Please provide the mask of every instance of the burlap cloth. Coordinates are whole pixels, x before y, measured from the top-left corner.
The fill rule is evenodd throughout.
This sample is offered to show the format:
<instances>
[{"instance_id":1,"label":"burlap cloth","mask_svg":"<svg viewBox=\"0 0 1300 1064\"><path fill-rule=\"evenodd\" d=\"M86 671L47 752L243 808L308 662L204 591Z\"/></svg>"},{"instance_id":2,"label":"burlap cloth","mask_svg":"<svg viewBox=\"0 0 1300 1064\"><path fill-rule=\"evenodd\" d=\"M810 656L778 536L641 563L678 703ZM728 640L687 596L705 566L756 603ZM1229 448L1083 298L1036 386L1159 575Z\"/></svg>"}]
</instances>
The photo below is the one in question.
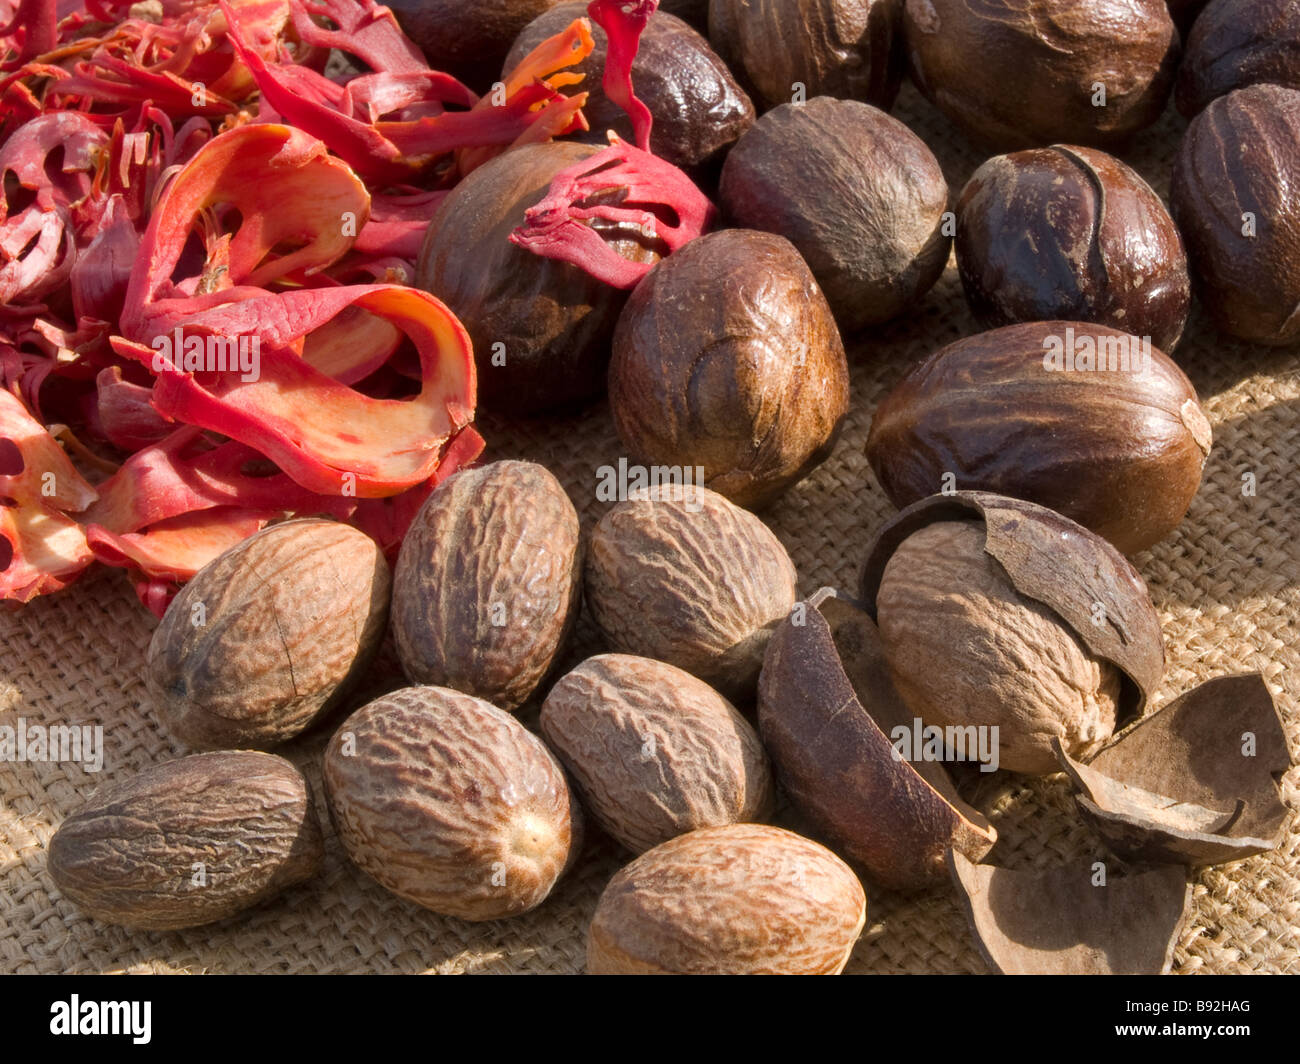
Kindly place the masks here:
<instances>
[{"instance_id":1,"label":"burlap cloth","mask_svg":"<svg viewBox=\"0 0 1300 1064\"><path fill-rule=\"evenodd\" d=\"M0 722L103 724L106 765L97 777L76 764L0 764L0 972L256 972L260 973L579 972L584 964L586 928L601 889L627 857L593 830L580 865L538 910L514 920L478 925L442 918L392 896L349 864L327 825L327 860L319 878L244 916L208 927L174 933L135 933L96 924L59 896L45 872L45 848L57 825L100 784L184 753L151 718L141 676L154 620L136 602L122 574L100 569L66 592L0 616ZM1300 746L1300 353L1253 348L1217 337L1198 312L1175 355L1198 389L1215 429L1215 447L1187 519L1171 538L1134 560L1147 580L1164 626L1169 667L1155 707L1209 677L1247 670L1261 670L1279 701L1293 751ZM869 471L863 448L873 408L913 360L976 330L951 263L940 283L908 319L849 342L854 402L834 456L765 515L798 565L804 594L828 584L854 590L868 540L893 510ZM1176 972L1300 972L1300 826L1294 825L1282 847L1270 854L1196 873L1191 913L1174 953ZM869 922L847 972L984 972L965 920L947 889L903 898L868 882ZM1011 780L998 773L972 799L995 821L1000 838L989 859L1011 867L1043 866L1105 853L1076 815L1063 779ZM621 450L603 403L578 418L520 426L482 417L490 458L523 457L543 462L562 479L589 527L603 507L594 499L595 467L616 462ZM908 85L895 112L935 149L955 192L983 159ZM1164 196L1183 121L1171 111L1126 157ZM303 737L281 751L307 772L328 825L318 780L326 730ZM585 617L570 656L573 663L601 648ZM400 682L390 653L376 667L369 693ZM1299 771L1284 779L1284 799L1297 809ZM1257 480L1255 496L1242 495L1246 472Z\"/></svg>"}]
</instances>

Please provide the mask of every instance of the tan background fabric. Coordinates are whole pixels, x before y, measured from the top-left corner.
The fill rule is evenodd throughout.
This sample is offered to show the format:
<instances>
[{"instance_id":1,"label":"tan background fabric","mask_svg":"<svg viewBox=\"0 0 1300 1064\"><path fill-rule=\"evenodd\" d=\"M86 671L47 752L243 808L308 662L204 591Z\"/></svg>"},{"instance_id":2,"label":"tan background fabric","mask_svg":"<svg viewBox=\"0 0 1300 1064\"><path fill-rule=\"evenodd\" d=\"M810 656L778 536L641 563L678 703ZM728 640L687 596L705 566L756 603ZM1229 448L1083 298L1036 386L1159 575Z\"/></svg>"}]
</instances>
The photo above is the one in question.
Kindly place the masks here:
<instances>
[{"instance_id":1,"label":"tan background fabric","mask_svg":"<svg viewBox=\"0 0 1300 1064\"><path fill-rule=\"evenodd\" d=\"M45 848L54 830L98 785L183 753L153 721L141 681L144 655L155 621L139 607L121 573L100 569L67 592L0 615L0 723L101 724L105 730L105 768L97 777L75 764L0 764L0 972L554 972L582 971L586 928L602 887L627 858L593 831L580 865L538 911L510 921L474 925L433 915L387 893L349 864L327 826L327 860L320 877L255 911L214 926L174 933L133 933L92 923L61 898L45 874ZM1176 357L1196 385L1215 429L1215 447L1188 518L1173 537L1134 560L1148 581L1164 626L1169 668L1155 707L1211 676L1249 670L1263 671L1282 710L1293 752L1300 744L1300 353L1248 347L1216 336L1197 311ZM909 318L851 341L852 411L834 456L764 516L792 552L805 594L826 583L854 590L869 538L893 511L871 474L862 451L873 408L912 361L975 331L952 264L939 284ZM1191 913L1174 953L1176 972L1300 972L1300 827L1294 826L1279 851L1196 874ZM869 921L848 972L979 972L985 969L950 891L910 897L892 895L867 882ZM990 860L1012 867L1030 867L1105 854L1099 842L1077 818L1062 777L1023 781L996 775L974 797L1001 833ZM595 470L622 453L603 403L578 418L520 426L482 417L490 458L525 457L545 463L565 482L588 528L604 507L594 499ZM982 159L909 85L895 110L938 154L955 194ZM1171 111L1126 157L1163 196L1183 122ZM281 751L308 774L325 818L318 765L327 733L304 736ZM573 663L601 648L584 617L571 656ZM390 654L376 667L370 690L398 684L400 677ZM1284 799L1296 809L1300 771L1284 779ZM1249 471L1258 480L1256 497L1243 497L1241 476Z\"/></svg>"}]
</instances>

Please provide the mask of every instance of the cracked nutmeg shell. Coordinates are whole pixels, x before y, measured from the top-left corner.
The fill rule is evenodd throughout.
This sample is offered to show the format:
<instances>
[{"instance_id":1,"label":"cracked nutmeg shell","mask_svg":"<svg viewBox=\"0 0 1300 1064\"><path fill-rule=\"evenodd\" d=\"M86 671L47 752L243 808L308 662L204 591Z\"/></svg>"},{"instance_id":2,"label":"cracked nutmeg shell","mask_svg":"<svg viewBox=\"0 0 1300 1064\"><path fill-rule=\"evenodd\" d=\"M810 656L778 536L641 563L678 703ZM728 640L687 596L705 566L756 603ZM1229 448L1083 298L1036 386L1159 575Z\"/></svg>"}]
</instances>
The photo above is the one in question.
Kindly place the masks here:
<instances>
[{"instance_id":1,"label":"cracked nutmeg shell","mask_svg":"<svg viewBox=\"0 0 1300 1064\"><path fill-rule=\"evenodd\" d=\"M720 55L767 108L798 99L828 96L861 100L887 110L893 105L901 83L903 68L899 51L901 0L713 0L709 5L709 38Z\"/></svg>"},{"instance_id":2,"label":"cracked nutmeg shell","mask_svg":"<svg viewBox=\"0 0 1300 1064\"><path fill-rule=\"evenodd\" d=\"M151 641L146 664L146 687L166 731L192 749L265 748L291 739L335 708L368 666L382 641L388 615L391 581L389 567L376 543L365 534L340 522L306 518L270 526L233 547L201 569L170 604Z\"/></svg>"},{"instance_id":3,"label":"cracked nutmeg shell","mask_svg":"<svg viewBox=\"0 0 1300 1064\"><path fill-rule=\"evenodd\" d=\"M1134 170L1110 155L1094 149L1057 145L991 158L976 171L962 193L957 210L956 256L963 288L975 315L986 328L1030 321L1064 320L1097 323L1148 339L1162 351L1172 351L1182 334L1190 309L1191 289L1186 256L1179 233L1161 199Z\"/></svg>"},{"instance_id":4,"label":"cracked nutmeg shell","mask_svg":"<svg viewBox=\"0 0 1300 1064\"><path fill-rule=\"evenodd\" d=\"M801 104L785 104L767 113L737 142L724 165L720 188L723 206L734 223L789 238L807 262L844 330L851 331L896 317L928 292L946 267L951 241L943 223L948 205L948 187L938 162L925 144L902 123L874 107L854 101L820 97Z\"/></svg>"},{"instance_id":5,"label":"cracked nutmeg shell","mask_svg":"<svg viewBox=\"0 0 1300 1064\"><path fill-rule=\"evenodd\" d=\"M893 740L899 727L912 734L914 718L890 683L878 631L868 615L842 594L823 588L777 628L768 646L759 687L758 715L762 737L791 801L844 856L861 864L876 882L893 890L923 889L947 879L944 854L951 847L976 861L992 848L998 833L984 816L961 799L941 762L902 757Z\"/></svg>"},{"instance_id":6,"label":"cracked nutmeg shell","mask_svg":"<svg viewBox=\"0 0 1300 1064\"><path fill-rule=\"evenodd\" d=\"M593 528L588 547L584 580L586 601L595 624L614 651L665 661L697 676L735 703L751 700L771 631L794 605L798 576L785 548L761 520L711 490L691 485L668 485L650 489L612 507Z\"/></svg>"},{"instance_id":7,"label":"cracked nutmeg shell","mask_svg":"<svg viewBox=\"0 0 1300 1064\"><path fill-rule=\"evenodd\" d=\"M755 106L702 34L662 7L649 18L630 69L638 98L650 109L653 119L649 145L655 154L682 169L693 169L717 162L730 146L755 120ZM569 71L586 75L579 88L590 93L582 109L591 130L583 137L604 146L609 128L631 143L634 139L631 123L625 111L605 95L601 82L608 46L605 31L594 23L590 29L596 45L589 56ZM516 40L504 65L507 73L547 38L564 30L571 21L587 15L587 4L581 0L558 4L529 25Z\"/></svg>"},{"instance_id":8,"label":"cracked nutmeg shell","mask_svg":"<svg viewBox=\"0 0 1300 1064\"><path fill-rule=\"evenodd\" d=\"M755 730L727 700L694 676L666 663L628 655L603 654L588 659L554 684L541 710L541 734L577 783L585 807L604 830L625 847L638 855L672 838L703 827L765 820L773 812L774 792L767 756Z\"/></svg>"},{"instance_id":9,"label":"cracked nutmeg shell","mask_svg":"<svg viewBox=\"0 0 1300 1064\"><path fill-rule=\"evenodd\" d=\"M861 885L849 867L827 848L784 829L752 823L702 829L673 839L638 857L612 879L599 900L588 934L587 974L840 974L866 922L866 899Z\"/></svg>"},{"instance_id":10,"label":"cracked nutmeg shell","mask_svg":"<svg viewBox=\"0 0 1300 1064\"><path fill-rule=\"evenodd\" d=\"M913 368L882 401L874 416L867 442L867 458L886 493L900 508L948 488L988 491L1027 500L1055 510L1109 540L1126 555L1135 553L1165 538L1180 524L1199 486L1212 441L1211 428L1189 380L1172 360L1157 349L1116 330L1081 323L1049 322L1010 326L958 341ZM1083 368L1085 351L1106 369ZM1054 360L1057 351L1073 361Z\"/></svg>"},{"instance_id":11,"label":"cracked nutmeg shell","mask_svg":"<svg viewBox=\"0 0 1300 1064\"><path fill-rule=\"evenodd\" d=\"M1118 728L1139 716L1164 673L1164 652L1159 620L1142 577L1110 543L1057 513L1032 503L980 491L928 497L898 514L880 530L862 573L862 601L877 623L891 677L909 709L928 726L997 727L1000 766L1012 771L1040 775L1058 771L1052 739L1057 737L1070 756L1083 759L1100 748Z\"/></svg>"},{"instance_id":12,"label":"cracked nutmeg shell","mask_svg":"<svg viewBox=\"0 0 1300 1064\"><path fill-rule=\"evenodd\" d=\"M143 930L171 930L197 926L230 917L315 876L323 857L322 836L308 782L291 763L275 755L247 750L197 754L160 764L97 789L82 809L65 820L49 842L47 869L58 890L79 909L102 922Z\"/></svg>"},{"instance_id":13,"label":"cracked nutmeg shell","mask_svg":"<svg viewBox=\"0 0 1300 1064\"><path fill-rule=\"evenodd\" d=\"M921 91L974 141L1001 151L1064 142L1104 147L1119 147L1159 118L1172 89L1181 41L1163 0L905 0L904 33L913 76Z\"/></svg>"},{"instance_id":14,"label":"cracked nutmeg shell","mask_svg":"<svg viewBox=\"0 0 1300 1064\"><path fill-rule=\"evenodd\" d=\"M342 724L325 751L323 774L326 794L337 833L352 861L385 888L436 913L471 921L492 920L525 913L540 904L576 858L581 842L581 815L559 764L542 742L507 713L473 696L440 687L414 687L396 691L362 707Z\"/></svg>"},{"instance_id":15,"label":"cracked nutmeg shell","mask_svg":"<svg viewBox=\"0 0 1300 1064\"><path fill-rule=\"evenodd\" d=\"M1186 244L1196 289L1216 326L1228 335L1257 343L1287 345L1300 339L1300 202L1294 192L1300 185L1300 90L1261 83L1240 89L1211 102L1189 125L1177 157L1171 187L1172 212Z\"/></svg>"},{"instance_id":16,"label":"cracked nutmeg shell","mask_svg":"<svg viewBox=\"0 0 1300 1064\"><path fill-rule=\"evenodd\" d=\"M704 484L742 506L758 508L769 503L830 456L848 408L850 378L843 344L827 301L797 250L781 236L733 228L700 237L660 263L634 290L616 328L608 379L611 412L618 435L633 457L643 465L701 469Z\"/></svg>"},{"instance_id":17,"label":"cracked nutmeg shell","mask_svg":"<svg viewBox=\"0 0 1300 1064\"><path fill-rule=\"evenodd\" d=\"M1214 99L1251 84L1272 83L1300 90L1300 6L1293 0L1219 0L1208 7L1198 19L1189 37L1176 88L1175 101L1182 114L1190 119Z\"/></svg>"},{"instance_id":18,"label":"cracked nutmeg shell","mask_svg":"<svg viewBox=\"0 0 1300 1064\"><path fill-rule=\"evenodd\" d=\"M457 473L436 488L415 518L402 545L394 575L392 622L398 655L410 682L458 689L512 712L525 702L550 671L565 646L580 609L582 558L579 520L572 503L557 479L540 464L518 461L501 461Z\"/></svg>"}]
</instances>

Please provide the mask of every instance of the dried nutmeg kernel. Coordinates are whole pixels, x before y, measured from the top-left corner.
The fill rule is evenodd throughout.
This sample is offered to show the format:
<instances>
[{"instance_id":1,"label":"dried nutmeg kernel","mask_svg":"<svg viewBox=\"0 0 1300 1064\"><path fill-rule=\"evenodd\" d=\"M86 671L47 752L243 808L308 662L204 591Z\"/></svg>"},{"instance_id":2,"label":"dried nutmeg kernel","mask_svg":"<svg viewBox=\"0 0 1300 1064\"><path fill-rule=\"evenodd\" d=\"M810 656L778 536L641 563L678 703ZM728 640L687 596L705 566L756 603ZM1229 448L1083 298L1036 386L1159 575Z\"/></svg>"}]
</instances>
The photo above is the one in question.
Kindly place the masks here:
<instances>
[{"instance_id":1,"label":"dried nutmeg kernel","mask_svg":"<svg viewBox=\"0 0 1300 1064\"><path fill-rule=\"evenodd\" d=\"M1116 728L1139 716L1164 672L1164 652L1158 617L1141 576L1108 542L1055 512L1031 503L979 491L929 497L903 511L882 528L869 554L862 578L862 601L877 622L891 676L908 707L928 725L997 728L1001 768L1039 775L1058 771L1051 740L1057 736L1071 756L1084 757L1102 747Z\"/></svg>"},{"instance_id":2,"label":"dried nutmeg kernel","mask_svg":"<svg viewBox=\"0 0 1300 1064\"><path fill-rule=\"evenodd\" d=\"M1184 867L1167 866L1111 878L1088 861L1046 870L1013 870L971 862L958 853L949 853L951 875L982 955L996 973L1026 975L1166 974L1171 967L1174 948L1187 916L1192 891Z\"/></svg>"},{"instance_id":3,"label":"dried nutmeg kernel","mask_svg":"<svg viewBox=\"0 0 1300 1064\"><path fill-rule=\"evenodd\" d=\"M669 664L627 655L603 654L588 659L554 684L541 710L541 734L576 781L585 807L602 828L625 847L639 854L672 838L703 827L765 820L773 812L774 792L767 756L753 728L727 700L697 678Z\"/></svg>"},{"instance_id":4,"label":"dried nutmeg kernel","mask_svg":"<svg viewBox=\"0 0 1300 1064\"><path fill-rule=\"evenodd\" d=\"M388 615L391 578L385 558L372 538L353 528L330 520L304 519L274 525L241 542L205 566L172 601L150 642L145 685L166 731L192 749L265 748L294 737L339 704L371 662L382 639Z\"/></svg>"},{"instance_id":5,"label":"dried nutmeg kernel","mask_svg":"<svg viewBox=\"0 0 1300 1064\"><path fill-rule=\"evenodd\" d=\"M1049 322L1005 327L956 342L913 368L876 409L868 439L867 455L878 480L893 502L900 507L952 488L989 491L1035 502L1066 515L1131 555L1163 539L1179 525L1199 487L1213 436L1192 384L1174 362L1157 349L1125 333L1080 323Z\"/></svg>"},{"instance_id":6,"label":"dried nutmeg kernel","mask_svg":"<svg viewBox=\"0 0 1300 1064\"><path fill-rule=\"evenodd\" d=\"M848 366L841 338L827 302L798 252L784 237L733 228L698 238L657 266L634 290L616 328L608 380L611 413L620 439L639 463L701 470L704 484L740 505L756 508L771 502L830 455L848 407Z\"/></svg>"},{"instance_id":7,"label":"dried nutmeg kernel","mask_svg":"<svg viewBox=\"0 0 1300 1064\"><path fill-rule=\"evenodd\" d=\"M703 36L685 22L661 8L647 22L631 70L637 96L648 106L654 120L649 141L654 152L674 165L688 170L716 161L755 120L753 103ZM633 127L622 107L606 96L600 83L607 56L607 36L599 26L592 25L595 50L571 70L586 75L579 87L589 94L583 110L591 131L583 138L604 145L606 129L613 129L627 140L633 140ZM586 14L587 4L581 0L559 4L528 25L515 42L504 64L508 74L530 51Z\"/></svg>"},{"instance_id":8,"label":"dried nutmeg kernel","mask_svg":"<svg viewBox=\"0 0 1300 1064\"><path fill-rule=\"evenodd\" d=\"M396 691L362 707L342 724L326 749L322 776L336 831L352 861L385 888L432 911L471 921L498 919L526 912L540 904L576 857L581 845L581 815L558 762L541 741L505 712L475 697L440 687L414 687Z\"/></svg>"},{"instance_id":9,"label":"dried nutmeg kernel","mask_svg":"<svg viewBox=\"0 0 1300 1064\"><path fill-rule=\"evenodd\" d=\"M711 490L692 485L657 486L611 508L593 528L588 547L584 579L586 601L595 623L614 651L662 660L694 674L735 702L751 698L772 628L786 616L795 603L797 574L783 545L761 520Z\"/></svg>"},{"instance_id":10,"label":"dried nutmeg kernel","mask_svg":"<svg viewBox=\"0 0 1300 1064\"><path fill-rule=\"evenodd\" d=\"M394 575L392 621L397 651L407 677L413 683L452 687L513 711L529 698L563 650L579 612L582 562L579 520L572 503L557 479L540 464L517 461L502 461L457 473L437 487L422 507L403 542Z\"/></svg>"},{"instance_id":11,"label":"dried nutmeg kernel","mask_svg":"<svg viewBox=\"0 0 1300 1064\"><path fill-rule=\"evenodd\" d=\"M524 223L526 210L545 198L557 173L599 152L596 146L557 142L516 148L477 168L451 191L432 218L417 266L417 285L444 301L467 328L476 355L479 397L484 406L517 413L547 413L592 400L604 390L609 340L627 294L590 276L577 266L537 255L509 241L510 234ZM640 229L607 229L595 224L605 241L631 261L654 262L658 256L653 239Z\"/></svg>"},{"instance_id":12,"label":"dried nutmeg kernel","mask_svg":"<svg viewBox=\"0 0 1300 1064\"><path fill-rule=\"evenodd\" d=\"M1282 722L1265 680L1257 673L1215 678L1186 693L1133 727L1083 765L1058 749L1060 764L1081 792L1075 799L1081 812L1114 853L1128 861L1177 862L1198 866L1227 863L1276 848L1285 836L1292 812L1281 802L1279 779L1293 764Z\"/></svg>"},{"instance_id":13,"label":"dried nutmeg kernel","mask_svg":"<svg viewBox=\"0 0 1300 1064\"><path fill-rule=\"evenodd\" d=\"M1105 147L1120 146L1159 118L1171 90L1180 51L1180 39L1163 0L906 0L903 19L906 45L914 79L922 92L974 141L1004 150L1066 142Z\"/></svg>"},{"instance_id":14,"label":"dried nutmeg kernel","mask_svg":"<svg viewBox=\"0 0 1300 1064\"><path fill-rule=\"evenodd\" d=\"M903 77L900 50L900 0L714 0L709 5L709 37L717 51L766 107L821 96L859 99L888 110L894 103Z\"/></svg>"},{"instance_id":15,"label":"dried nutmeg kernel","mask_svg":"<svg viewBox=\"0 0 1300 1064\"><path fill-rule=\"evenodd\" d=\"M925 144L902 123L874 107L854 101L820 97L801 104L785 104L767 113L737 143L724 164L720 193L724 209L735 223L785 236L799 249L822 288L843 329L852 330L891 319L919 300L934 285L947 263L951 231L944 227L949 191L939 164Z\"/></svg>"},{"instance_id":16,"label":"dried nutmeg kernel","mask_svg":"<svg viewBox=\"0 0 1300 1064\"><path fill-rule=\"evenodd\" d=\"M964 290L976 317L988 328L1022 322L1062 319L1107 325L1147 339L1163 351L1172 351L1183 333L1191 303L1190 277L1181 237L1161 199L1137 173L1116 158L1094 149L1059 145L991 158L977 170L962 193L957 209L956 258Z\"/></svg>"},{"instance_id":17,"label":"dried nutmeg kernel","mask_svg":"<svg viewBox=\"0 0 1300 1064\"><path fill-rule=\"evenodd\" d=\"M1295 189L1300 186L1300 90L1263 84L1246 87L1214 100L1189 125L1176 160L1171 187L1171 210L1185 240L1197 292L1218 328L1236 338L1267 344L1292 344L1300 335L1300 316L1293 311L1300 302L1300 211L1296 206Z\"/></svg>"},{"instance_id":18,"label":"dried nutmeg kernel","mask_svg":"<svg viewBox=\"0 0 1300 1064\"><path fill-rule=\"evenodd\" d=\"M1217 0L1201 14L1187 39L1186 51L1179 73L1174 100L1180 112L1190 119L1212 100L1250 84L1269 83L1300 89L1300 6L1293 0Z\"/></svg>"},{"instance_id":19,"label":"dried nutmeg kernel","mask_svg":"<svg viewBox=\"0 0 1300 1064\"><path fill-rule=\"evenodd\" d=\"M759 722L763 741L773 759L782 785L794 803L844 856L863 865L875 881L894 890L920 889L947 879L944 855L951 846L975 861L985 856L998 835L984 816L961 800L942 764L922 757L912 744L900 745L898 728L908 737L915 733L915 719L889 681L879 635L869 616L846 598L824 587L778 627L768 646L759 686ZM975 743L961 754L976 759Z\"/></svg>"},{"instance_id":20,"label":"dried nutmeg kernel","mask_svg":"<svg viewBox=\"0 0 1300 1064\"><path fill-rule=\"evenodd\" d=\"M222 751L194 755L156 765L96 790L82 809L65 820L49 842L47 869L60 893L96 920L140 930L170 930L197 926L230 917L315 876L324 855L322 836L309 785L300 772L287 760L267 753Z\"/></svg>"},{"instance_id":21,"label":"dried nutmeg kernel","mask_svg":"<svg viewBox=\"0 0 1300 1064\"><path fill-rule=\"evenodd\" d=\"M599 900L588 934L587 973L597 974L840 974L866 922L866 899L860 883L848 866L827 848L781 828L750 824L738 824L699 830L666 842L636 859L612 879Z\"/></svg>"}]
</instances>

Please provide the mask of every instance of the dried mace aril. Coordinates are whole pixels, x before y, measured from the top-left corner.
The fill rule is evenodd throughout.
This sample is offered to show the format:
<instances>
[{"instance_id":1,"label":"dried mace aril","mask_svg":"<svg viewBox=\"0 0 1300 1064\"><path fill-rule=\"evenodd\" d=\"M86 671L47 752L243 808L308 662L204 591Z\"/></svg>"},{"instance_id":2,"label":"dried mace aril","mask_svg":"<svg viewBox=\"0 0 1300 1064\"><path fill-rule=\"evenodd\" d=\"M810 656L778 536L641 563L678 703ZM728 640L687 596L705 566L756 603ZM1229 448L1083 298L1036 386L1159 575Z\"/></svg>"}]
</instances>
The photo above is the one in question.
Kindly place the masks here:
<instances>
[{"instance_id":1,"label":"dried mace aril","mask_svg":"<svg viewBox=\"0 0 1300 1064\"><path fill-rule=\"evenodd\" d=\"M712 0L709 6L709 37L721 56L754 91L765 107L821 96L858 99L889 110L894 103L902 78L899 17L900 0Z\"/></svg>"},{"instance_id":2,"label":"dried mace aril","mask_svg":"<svg viewBox=\"0 0 1300 1064\"><path fill-rule=\"evenodd\" d=\"M1187 39L1186 52L1179 73L1175 99L1178 109L1190 119L1212 100L1250 84L1269 83L1300 89L1300 6L1293 0L1218 0L1203 11Z\"/></svg>"},{"instance_id":3,"label":"dried mace aril","mask_svg":"<svg viewBox=\"0 0 1300 1064\"><path fill-rule=\"evenodd\" d=\"M611 411L618 435L638 463L701 470L704 484L743 506L758 507L772 501L830 455L848 407L848 368L842 341L830 309L806 264L789 241L772 234L732 229L700 237L658 265L635 289L616 326L608 380Z\"/></svg>"},{"instance_id":4,"label":"dried mace aril","mask_svg":"<svg viewBox=\"0 0 1300 1064\"><path fill-rule=\"evenodd\" d=\"M1129 555L1162 540L1179 525L1199 487L1211 443L1211 429L1190 381L1173 361L1148 343L1114 330L1080 323L1048 322L1008 326L956 342L913 368L881 403L874 416L867 444L868 460L887 495L900 507L952 488L982 490L1025 499L1056 510L1110 541Z\"/></svg>"},{"instance_id":5,"label":"dried mace aril","mask_svg":"<svg viewBox=\"0 0 1300 1064\"><path fill-rule=\"evenodd\" d=\"M925 144L902 123L874 107L854 101L820 97L801 104L786 104L767 113L736 143L724 166L720 192L723 208L736 224L783 235L797 247L822 287L839 323L847 332L893 318L918 301L935 284L948 261L951 230L944 225L949 191L939 164Z\"/></svg>"},{"instance_id":6,"label":"dried mace aril","mask_svg":"<svg viewBox=\"0 0 1300 1064\"><path fill-rule=\"evenodd\" d=\"M1065 142L1107 147L1121 145L1160 117L1171 89L1180 51L1179 37L1163 0L905 0L904 31L913 76L922 92L974 141L1003 150Z\"/></svg>"},{"instance_id":7,"label":"dried mace aril","mask_svg":"<svg viewBox=\"0 0 1300 1064\"><path fill-rule=\"evenodd\" d=\"M862 600L877 621L889 671L906 704L927 726L996 728L1000 767L1037 775L1057 771L1053 737L1074 757L1084 757L1102 747L1117 727L1138 716L1163 675L1164 655L1159 620L1142 577L1109 543L1059 514L1024 501L978 492L932 496L906 509L882 528L869 554L862 578Z\"/></svg>"},{"instance_id":8,"label":"dried mace aril","mask_svg":"<svg viewBox=\"0 0 1300 1064\"><path fill-rule=\"evenodd\" d=\"M1213 101L1191 122L1178 153L1171 186L1171 207L1186 244L1197 292L1218 328L1236 338L1267 344L1290 344L1300 337L1300 315L1294 311L1300 301L1300 204L1294 192L1300 185L1300 90L1264 84L1245 87Z\"/></svg>"},{"instance_id":9,"label":"dried mace aril","mask_svg":"<svg viewBox=\"0 0 1300 1064\"><path fill-rule=\"evenodd\" d=\"M1160 198L1135 171L1117 159L1096 149L1059 145L996 157L985 162L971 178L958 201L956 243L957 262L965 294L978 319L989 328L1021 322L1063 319L1106 325L1148 339L1164 352L1173 350L1181 336L1190 310L1191 292L1185 251L1178 230Z\"/></svg>"}]
</instances>

